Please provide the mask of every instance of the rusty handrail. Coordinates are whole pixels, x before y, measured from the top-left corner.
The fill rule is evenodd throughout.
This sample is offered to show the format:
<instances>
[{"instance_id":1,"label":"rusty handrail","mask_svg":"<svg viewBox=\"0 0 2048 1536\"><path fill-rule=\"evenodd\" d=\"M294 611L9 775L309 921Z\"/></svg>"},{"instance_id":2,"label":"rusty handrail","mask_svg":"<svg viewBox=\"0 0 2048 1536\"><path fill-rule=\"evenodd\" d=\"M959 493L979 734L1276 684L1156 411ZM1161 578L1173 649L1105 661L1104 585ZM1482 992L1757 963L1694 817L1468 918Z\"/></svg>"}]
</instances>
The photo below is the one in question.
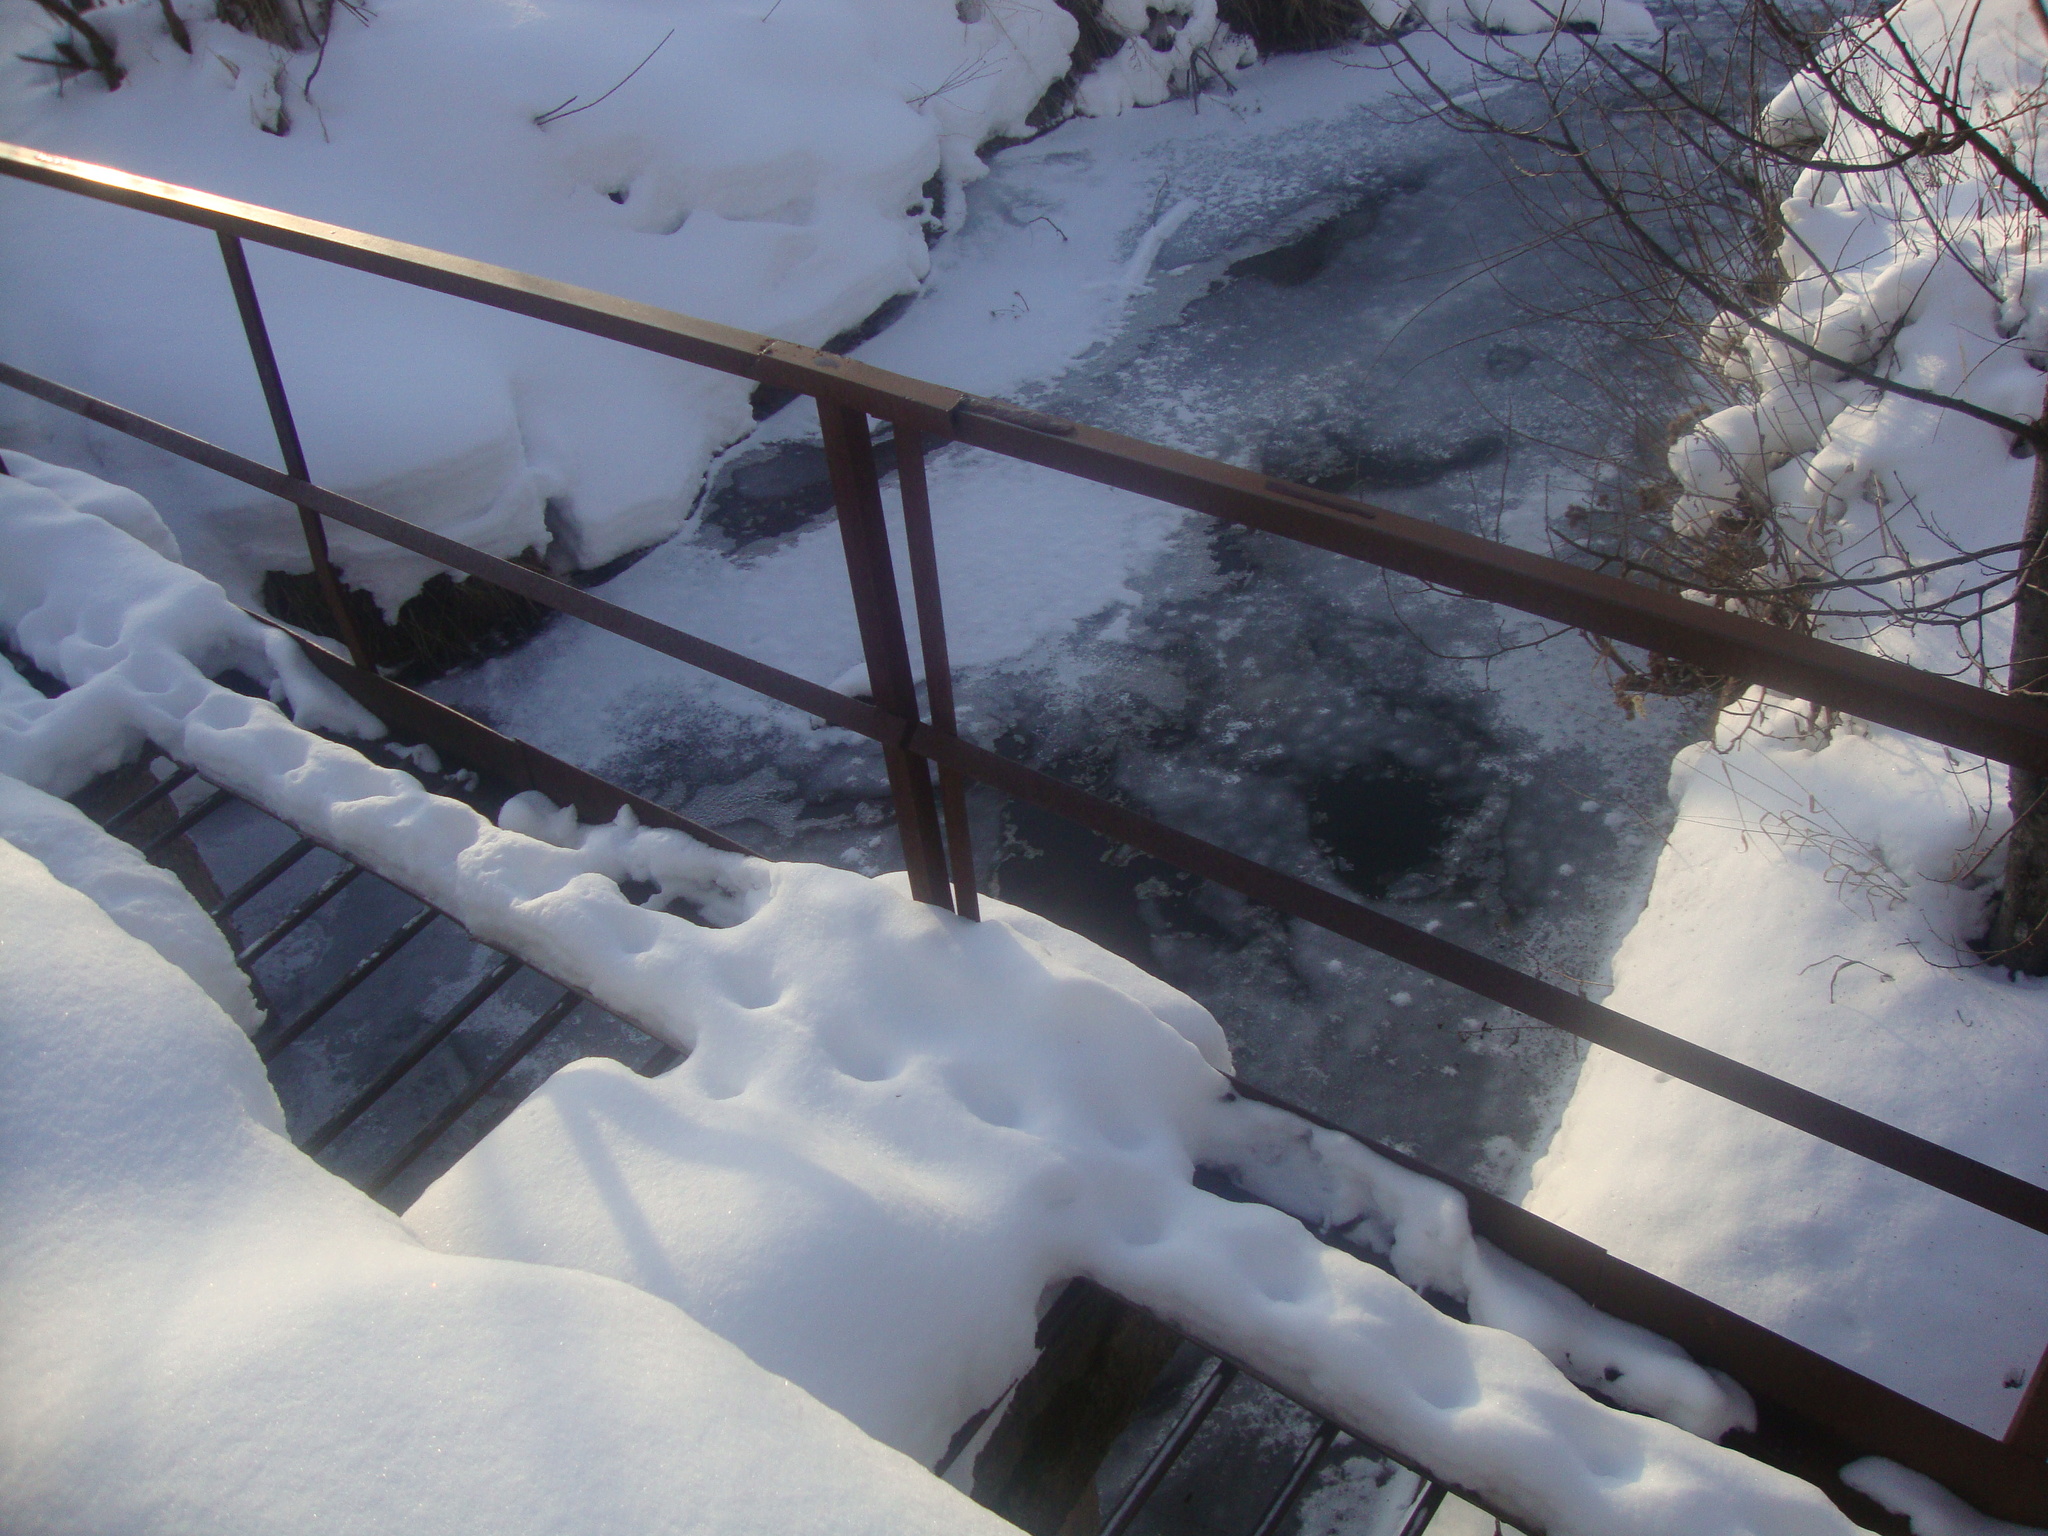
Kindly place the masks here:
<instances>
[{"instance_id":1,"label":"rusty handrail","mask_svg":"<svg viewBox=\"0 0 2048 1536\"><path fill-rule=\"evenodd\" d=\"M555 578L488 554L123 409L0 362L1 382L277 496L692 665L875 741L894 754L909 752L1047 809L1408 964L2044 1234L2048 1234L2048 1190L1647 1024L1309 882L1280 872L921 722L899 697L893 709L855 699L654 620ZM947 903L934 885L924 899Z\"/></svg>"},{"instance_id":2,"label":"rusty handrail","mask_svg":"<svg viewBox=\"0 0 2048 1536\"><path fill-rule=\"evenodd\" d=\"M1714 673L1757 683L1969 752L2048 771L2048 708L1806 636L1651 588L1206 458L988 400L827 353L592 290L16 145L0 143L0 174L125 206L530 317L865 412L940 440L957 440L1330 550L1506 606L1679 658Z\"/></svg>"}]
</instances>

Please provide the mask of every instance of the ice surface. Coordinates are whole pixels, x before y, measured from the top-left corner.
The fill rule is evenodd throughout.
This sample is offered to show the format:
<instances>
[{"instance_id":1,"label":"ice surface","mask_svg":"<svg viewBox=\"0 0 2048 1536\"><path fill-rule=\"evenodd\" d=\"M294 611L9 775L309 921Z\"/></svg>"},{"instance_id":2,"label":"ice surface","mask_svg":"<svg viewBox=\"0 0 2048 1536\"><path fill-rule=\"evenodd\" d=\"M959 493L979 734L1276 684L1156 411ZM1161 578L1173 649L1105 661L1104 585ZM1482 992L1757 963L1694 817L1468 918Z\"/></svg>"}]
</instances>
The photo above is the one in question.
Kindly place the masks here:
<instances>
[{"instance_id":1,"label":"ice surface","mask_svg":"<svg viewBox=\"0 0 2048 1536\"><path fill-rule=\"evenodd\" d=\"M1575 641L1466 664L1432 657L1480 656L1540 634L1345 563L974 451L946 448L929 464L957 687L970 736L1302 876L1401 901L1410 919L1513 960L1598 977L1653 859L1670 754L1689 737L1681 708L1626 723ZM1511 290L1583 286L1585 274L1519 250L1528 233L1479 148L1403 107L1383 49L1271 60L1238 76L1236 92L1062 128L996 156L903 318L857 351L862 360L1031 403L1542 548L1545 516L1582 487L1580 469L1513 436L1583 444L1605 429L1568 396L1576 375L1626 373L1627 356L1590 351L1562 327L1523 327ZM1320 932L1287 924L1057 822L991 799L976 803L975 842L992 889L1162 973L1224 1017L1252 1080L1508 1190L1549 1130L1556 1084L1576 1067L1569 1044ZM880 873L896 856L874 749L602 635L563 624L514 655L435 686L449 701L776 854ZM607 595L827 684L851 686L860 658L813 412L798 402L728 456L696 526L606 586ZM1419 35L1409 46L1455 62L1448 45Z\"/></svg>"},{"instance_id":2,"label":"ice surface","mask_svg":"<svg viewBox=\"0 0 2048 1536\"><path fill-rule=\"evenodd\" d=\"M398 1221L291 1148L257 1056L233 1024L188 978L26 854L0 841L0 1138L8 1146L0 1193L9 1239L0 1258L0 1365L10 1386L0 1407L0 1517L11 1532L376 1532L415 1527L451 1532L995 1532L1009 1527L644 1291L570 1270L445 1256L424 1249Z\"/></svg>"}]
</instances>

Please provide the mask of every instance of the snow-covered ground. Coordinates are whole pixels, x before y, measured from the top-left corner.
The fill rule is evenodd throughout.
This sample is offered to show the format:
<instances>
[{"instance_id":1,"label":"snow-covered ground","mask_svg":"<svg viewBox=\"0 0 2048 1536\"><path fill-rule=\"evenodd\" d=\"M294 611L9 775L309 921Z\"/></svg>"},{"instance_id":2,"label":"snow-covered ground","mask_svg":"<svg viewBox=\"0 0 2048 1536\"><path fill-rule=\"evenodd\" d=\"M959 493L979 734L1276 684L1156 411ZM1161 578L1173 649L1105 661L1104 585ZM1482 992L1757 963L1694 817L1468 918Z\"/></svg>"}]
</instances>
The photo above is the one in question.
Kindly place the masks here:
<instances>
[{"instance_id":1,"label":"snow-covered ground","mask_svg":"<svg viewBox=\"0 0 2048 1536\"><path fill-rule=\"evenodd\" d=\"M1751 697L1722 717L1714 742L1681 754L1670 784L1679 819L1660 859L1648 907L1617 955L1609 1004L2041 1184L2048 1183L2048 985L1978 963L1967 946L1985 933L2007 818L2003 769L1853 720L1816 728L1805 710ZM1533 1184L1531 1208L1989 1433L2002 1434L2048 1342L2048 1240L1596 1051ZM2018 538L2034 468L1996 427L1863 385L1731 324L1724 366L1752 397L1709 418L1672 455L1688 493L1675 515L1692 524L1747 497L1766 497L1804 567L1869 578ZM1843 360L2028 421L2040 412L2048 315L2039 302L2039 220L1967 150L1907 184L1901 176L1804 172L1787 204L1786 293L1774 323ZM1953 68L1984 120L2001 119L2032 165L2044 42L2026 6L1911 0L1891 20L1927 62ZM1955 627L1849 616L1882 600L1933 604L2010 570L2010 553L1818 600L1822 634L1977 682L2005 662L2009 614ZM1781 141L1816 140L1835 162L1874 164L1890 152L1808 81L1793 83L1766 116Z\"/></svg>"}]
</instances>

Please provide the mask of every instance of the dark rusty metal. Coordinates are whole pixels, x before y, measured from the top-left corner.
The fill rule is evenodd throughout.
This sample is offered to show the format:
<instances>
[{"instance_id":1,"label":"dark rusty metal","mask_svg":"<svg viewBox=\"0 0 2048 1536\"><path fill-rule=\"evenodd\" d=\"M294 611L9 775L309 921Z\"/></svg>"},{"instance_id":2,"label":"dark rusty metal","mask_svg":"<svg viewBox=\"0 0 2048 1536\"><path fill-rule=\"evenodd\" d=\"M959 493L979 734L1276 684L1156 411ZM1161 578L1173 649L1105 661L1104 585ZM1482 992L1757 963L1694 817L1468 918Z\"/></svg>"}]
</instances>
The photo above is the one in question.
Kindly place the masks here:
<instances>
[{"instance_id":1,"label":"dark rusty metal","mask_svg":"<svg viewBox=\"0 0 2048 1536\"><path fill-rule=\"evenodd\" d=\"M429 905L410 918L333 984L293 1020L259 1030L253 1038L261 1059L267 1064L302 1035L400 952L443 914Z\"/></svg>"},{"instance_id":2,"label":"dark rusty metal","mask_svg":"<svg viewBox=\"0 0 2048 1536\"><path fill-rule=\"evenodd\" d=\"M850 359L580 287L505 268L17 145L0 143L0 175L83 195L576 330L691 363L832 400L944 435L961 392L905 378Z\"/></svg>"},{"instance_id":3,"label":"dark rusty metal","mask_svg":"<svg viewBox=\"0 0 2048 1536\"><path fill-rule=\"evenodd\" d=\"M151 857L223 808L232 801L233 796L225 790L217 790L197 805L179 815L171 824L152 836L138 849L146 858Z\"/></svg>"},{"instance_id":4,"label":"dark rusty metal","mask_svg":"<svg viewBox=\"0 0 2048 1536\"><path fill-rule=\"evenodd\" d=\"M423 1155L516 1066L533 1052L584 1000L574 991L564 990L549 1007L533 1020L512 1045L410 1139L405 1147L388 1160L360 1186L365 1193L379 1196Z\"/></svg>"},{"instance_id":5,"label":"dark rusty metal","mask_svg":"<svg viewBox=\"0 0 2048 1536\"><path fill-rule=\"evenodd\" d=\"M923 658L930 715L935 729L957 736L957 714L946 631L922 435L914 428L898 425L895 434L897 464L914 601ZM957 771L941 766L938 770L943 828L957 912L970 920L979 920L978 891L964 780Z\"/></svg>"},{"instance_id":6,"label":"dark rusty metal","mask_svg":"<svg viewBox=\"0 0 2048 1536\"><path fill-rule=\"evenodd\" d=\"M948 437L1267 531L1687 661L1714 673L1758 683L1971 752L2048 769L2048 709L1624 581L1208 459L897 375L848 359L589 290L15 145L0 144L0 174L126 206L484 304L788 389L915 428L931 437Z\"/></svg>"},{"instance_id":7,"label":"dark rusty metal","mask_svg":"<svg viewBox=\"0 0 2048 1536\"><path fill-rule=\"evenodd\" d=\"M525 965L515 957L505 957L498 963L368 1084L298 1144L309 1155L318 1155L449 1036Z\"/></svg>"},{"instance_id":8,"label":"dark rusty metal","mask_svg":"<svg viewBox=\"0 0 2048 1536\"><path fill-rule=\"evenodd\" d=\"M1434 1519L1449 1491L1445 1486L1425 1478L1396 1536L1422 1536Z\"/></svg>"},{"instance_id":9,"label":"dark rusty metal","mask_svg":"<svg viewBox=\"0 0 2048 1536\"><path fill-rule=\"evenodd\" d=\"M246 970L265 954L356 880L363 872L359 866L348 864L296 906L272 928L237 951L235 957L237 964Z\"/></svg>"},{"instance_id":10,"label":"dark rusty metal","mask_svg":"<svg viewBox=\"0 0 2048 1536\"><path fill-rule=\"evenodd\" d=\"M960 441L1305 543L1485 600L1694 663L1709 672L1756 683L1993 759L2048 767L2048 709L2023 699L1998 694L1530 552L1172 449L1080 425L1064 435L1021 425L968 404L954 413L954 434Z\"/></svg>"},{"instance_id":11,"label":"dark rusty metal","mask_svg":"<svg viewBox=\"0 0 2048 1536\"><path fill-rule=\"evenodd\" d=\"M507 795L537 790L556 804L574 807L581 821L592 825L611 822L622 809L630 810L640 825L681 831L713 848L758 858L748 847L667 807L615 785L527 743L502 734L436 699L373 672L356 669L320 646L293 635L309 662L394 731L431 743L440 751L499 781Z\"/></svg>"},{"instance_id":12,"label":"dark rusty metal","mask_svg":"<svg viewBox=\"0 0 2048 1536\"><path fill-rule=\"evenodd\" d=\"M1140 1471L1129 1490L1102 1525L1100 1536L1120 1536L1127 1530L1223 1396L1241 1374L1237 1365L1219 1357L1171 1430Z\"/></svg>"},{"instance_id":13,"label":"dark rusty metal","mask_svg":"<svg viewBox=\"0 0 2048 1536\"><path fill-rule=\"evenodd\" d=\"M221 229L218 241L245 335L287 473L297 480L310 481L310 473L246 257L238 238ZM314 576L342 640L356 666L367 668L372 664L330 556L326 531L317 513L302 505L297 509Z\"/></svg>"},{"instance_id":14,"label":"dark rusty metal","mask_svg":"<svg viewBox=\"0 0 2048 1536\"><path fill-rule=\"evenodd\" d=\"M919 714L867 416L857 409L819 400L817 404L871 695L877 706L897 719L916 724ZM902 737L882 742L911 893L916 899L952 910L953 902L928 765L905 750Z\"/></svg>"},{"instance_id":15,"label":"dark rusty metal","mask_svg":"<svg viewBox=\"0 0 2048 1536\"><path fill-rule=\"evenodd\" d=\"M723 677L889 746L899 748L1039 806L1510 1007L2039 1231L2048 1232L2048 1190L1678 1038L1305 881L1289 876L899 714L878 708L667 626L533 570L501 560L121 409L0 363L0 380L87 414L241 480L317 506L323 513Z\"/></svg>"},{"instance_id":16,"label":"dark rusty metal","mask_svg":"<svg viewBox=\"0 0 2048 1536\"><path fill-rule=\"evenodd\" d=\"M1600 1246L1517 1205L1349 1127L1239 1080L1236 1092L1348 1137L1384 1159L1453 1188L1464 1198L1474 1232L1504 1252L1562 1284L1599 1310L1672 1340L1703 1365L1729 1371L1757 1398L1771 1443L1757 1448L1838 1496L1844 1493L1836 1473L1856 1456L1877 1454L1927 1473L1984 1512L2029 1525L2048 1524L2048 1462L2030 1457L1664 1278L1619 1260Z\"/></svg>"},{"instance_id":17,"label":"dark rusty metal","mask_svg":"<svg viewBox=\"0 0 2048 1536\"><path fill-rule=\"evenodd\" d=\"M0 173L214 229L234 274L244 238L818 397L830 451L837 418L848 508L869 542L848 563L883 625L881 669L862 614L872 683L892 672L885 618L892 613L904 674L889 685L896 707L863 704L310 484L300 455L285 474L3 363L0 381L281 497L315 517L332 517L876 740L889 752L938 765L942 784L973 777L1505 1004L2041 1231L2048 1192L1741 1065L961 741L952 721L919 724L914 693L897 699L908 663L880 515L865 416L886 416L907 436L948 437L1262 530L1666 655L2000 760L2048 768L2048 710L1559 562L1205 459L895 375L848 360L593 292L19 147L0 145ZM1845 1444L1916 1466L2002 1519L2048 1521L2048 1399L2037 1371L2005 1444L1978 1434L1505 1203L1467 1188L1476 1227L1492 1241L1611 1312L1673 1338L1702 1360L1732 1370L1760 1397L1840 1433ZM575 1006L567 993L439 1128L444 1130ZM910 836L926 839L912 879L944 890L936 818L905 817ZM356 876L352 865L242 955L260 954ZM317 652L324 671L350 676L359 699L381 681ZM571 786L586 798L641 804L586 774ZM515 766L532 749L495 737L496 751ZM380 1189L410 1160L380 1172Z\"/></svg>"},{"instance_id":18,"label":"dark rusty metal","mask_svg":"<svg viewBox=\"0 0 2048 1536\"><path fill-rule=\"evenodd\" d=\"M865 703L685 633L530 568L485 553L321 487L297 479L118 406L0 362L0 382L291 502L304 501L322 514L603 629L799 709L828 723L880 741L902 741L910 723Z\"/></svg>"},{"instance_id":19,"label":"dark rusty metal","mask_svg":"<svg viewBox=\"0 0 2048 1536\"><path fill-rule=\"evenodd\" d=\"M1281 1487L1270 1501L1251 1536L1273 1536L1299 1500L1310 1478L1343 1431L1332 1421L1322 1420L1301 1450Z\"/></svg>"},{"instance_id":20,"label":"dark rusty metal","mask_svg":"<svg viewBox=\"0 0 2048 1536\"><path fill-rule=\"evenodd\" d=\"M117 833L148 810L169 796L197 775L195 770L181 766L165 779L157 783L134 800L117 811L104 823L104 830L110 833Z\"/></svg>"},{"instance_id":21,"label":"dark rusty metal","mask_svg":"<svg viewBox=\"0 0 2048 1536\"><path fill-rule=\"evenodd\" d=\"M1038 1359L1016 1386L973 1466L972 1497L1031 1536L1054 1536L1076 1528L1077 1514L1093 1529L1094 1474L1119 1434L1126 1428L1181 1342L1176 1331L1089 1281L1072 1281L1040 1326Z\"/></svg>"},{"instance_id":22,"label":"dark rusty metal","mask_svg":"<svg viewBox=\"0 0 2048 1536\"><path fill-rule=\"evenodd\" d=\"M1694 1085L2037 1231L2048 1233L2048 1190L1610 1009L1306 881L1290 876L974 745L920 725L911 736L913 750L1020 799L1053 811L1122 844L1139 849L1506 1006Z\"/></svg>"},{"instance_id":23,"label":"dark rusty metal","mask_svg":"<svg viewBox=\"0 0 2048 1536\"><path fill-rule=\"evenodd\" d=\"M208 910L208 916L218 921L233 914L314 850L317 846L312 840L301 837L237 888Z\"/></svg>"}]
</instances>

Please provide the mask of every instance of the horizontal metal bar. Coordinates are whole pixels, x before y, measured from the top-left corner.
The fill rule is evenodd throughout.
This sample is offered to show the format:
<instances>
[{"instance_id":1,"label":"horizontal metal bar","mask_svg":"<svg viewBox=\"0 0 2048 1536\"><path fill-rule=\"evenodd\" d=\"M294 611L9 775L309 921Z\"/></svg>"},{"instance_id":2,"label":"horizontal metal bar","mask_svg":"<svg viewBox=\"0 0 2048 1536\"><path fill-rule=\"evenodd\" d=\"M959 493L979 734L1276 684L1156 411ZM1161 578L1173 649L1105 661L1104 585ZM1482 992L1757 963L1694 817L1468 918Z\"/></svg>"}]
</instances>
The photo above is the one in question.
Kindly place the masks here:
<instances>
[{"instance_id":1,"label":"horizontal metal bar","mask_svg":"<svg viewBox=\"0 0 2048 1536\"><path fill-rule=\"evenodd\" d=\"M620 342L654 353L912 422L942 437L962 393L886 372L854 360L527 273L296 216L19 145L0 144L0 174L149 213Z\"/></svg>"},{"instance_id":2,"label":"horizontal metal bar","mask_svg":"<svg viewBox=\"0 0 2048 1536\"><path fill-rule=\"evenodd\" d=\"M1315 885L1278 871L928 726L918 726L909 747L939 763L1079 823L1119 843L1144 851L1482 996L1647 1065L2030 1228L2048 1234L2048 1190L1642 1022Z\"/></svg>"},{"instance_id":3,"label":"horizontal metal bar","mask_svg":"<svg viewBox=\"0 0 2048 1536\"><path fill-rule=\"evenodd\" d=\"M301 837L208 911L208 916L217 921L233 914L296 864L317 846L312 840Z\"/></svg>"},{"instance_id":4,"label":"horizontal metal bar","mask_svg":"<svg viewBox=\"0 0 2048 1536\"><path fill-rule=\"evenodd\" d=\"M1239 1079L1232 1079L1237 1093L1349 1138L1384 1159L1456 1190L1464 1199L1474 1232L1499 1249L1553 1279L1601 1311L1672 1340L1701 1364L1726 1371L1755 1395L1769 1420L1769 1433L1799 1441L1802 1460L1823 1481L1856 1455L1881 1454L1933 1477L1984 1512L2021 1524L2048 1526L2048 1465L1674 1283L1619 1259L1584 1237L1350 1126Z\"/></svg>"},{"instance_id":5,"label":"horizontal metal bar","mask_svg":"<svg viewBox=\"0 0 2048 1536\"><path fill-rule=\"evenodd\" d=\"M1085 426L1060 422L1051 431L1017 423L1015 412L997 412L972 401L954 414L954 435L963 442L1283 536L1481 599L1682 659L1715 673L1759 684L1982 756L2048 769L2048 708L1817 639L1661 591L1380 508L1300 487L1227 464Z\"/></svg>"},{"instance_id":6,"label":"horizontal metal bar","mask_svg":"<svg viewBox=\"0 0 2048 1536\"><path fill-rule=\"evenodd\" d=\"M1579 627L1986 756L2048 770L2048 709L1546 557L1187 453L976 397L846 359L589 290L19 146L0 144L0 174L131 207L510 311L857 408L929 435L947 437L1304 542L1545 618Z\"/></svg>"},{"instance_id":7,"label":"horizontal metal bar","mask_svg":"<svg viewBox=\"0 0 2048 1536\"><path fill-rule=\"evenodd\" d=\"M1273 1536L1301 1496L1309 1480L1343 1430L1334 1422L1323 1419L1300 1452L1285 1481L1269 1504L1250 1536Z\"/></svg>"},{"instance_id":8,"label":"horizontal metal bar","mask_svg":"<svg viewBox=\"0 0 2048 1536\"><path fill-rule=\"evenodd\" d=\"M1216 1405L1240 1374L1237 1365L1218 1357L1192 1400L1150 1458L1113 1512L1101 1525L1100 1536L1120 1536L1127 1530Z\"/></svg>"},{"instance_id":9,"label":"horizontal metal bar","mask_svg":"<svg viewBox=\"0 0 2048 1536\"><path fill-rule=\"evenodd\" d=\"M889 744L900 742L908 723L852 698L678 630L547 575L485 553L92 396L0 362L0 382L115 429L273 495L372 534L456 570L472 575L802 710L830 723Z\"/></svg>"},{"instance_id":10,"label":"horizontal metal bar","mask_svg":"<svg viewBox=\"0 0 2048 1536\"><path fill-rule=\"evenodd\" d=\"M564 991L486 1070L412 1138L401 1151L383 1165L361 1186L366 1194L378 1195L416 1162L448 1130L521 1061L535 1049L584 999L574 991Z\"/></svg>"},{"instance_id":11,"label":"horizontal metal bar","mask_svg":"<svg viewBox=\"0 0 2048 1536\"><path fill-rule=\"evenodd\" d=\"M1448 1493L1446 1486L1424 1476L1417 1491L1416 1497L1395 1536L1422 1536L1433 1521Z\"/></svg>"},{"instance_id":12,"label":"horizontal metal bar","mask_svg":"<svg viewBox=\"0 0 2048 1536\"><path fill-rule=\"evenodd\" d=\"M914 723L638 614L547 576L482 553L124 410L0 363L0 379L274 493L487 580L887 745L903 744L924 757L1074 820L1525 1014L1610 1049L2031 1228L2048 1233L2048 1190L1623 1015L1319 887L1281 873L924 725Z\"/></svg>"},{"instance_id":13,"label":"horizontal metal bar","mask_svg":"<svg viewBox=\"0 0 2048 1536\"><path fill-rule=\"evenodd\" d=\"M685 1059L687 1053L669 1043L661 1042L636 1071L642 1076L650 1078L661 1075Z\"/></svg>"},{"instance_id":14,"label":"horizontal metal bar","mask_svg":"<svg viewBox=\"0 0 2048 1536\"><path fill-rule=\"evenodd\" d=\"M359 866L348 864L297 905L274 927L236 953L237 964L247 969L365 872Z\"/></svg>"},{"instance_id":15,"label":"horizontal metal bar","mask_svg":"<svg viewBox=\"0 0 2048 1536\"><path fill-rule=\"evenodd\" d=\"M251 616L291 636L313 666L405 739L426 740L443 754L496 779L510 794L535 789L559 805L572 806L584 823L610 822L621 809L629 809L642 826L680 830L711 847L752 857L760 856L743 844L670 808L624 789L524 741L503 734L433 698L373 672L359 668L261 614Z\"/></svg>"},{"instance_id":16,"label":"horizontal metal bar","mask_svg":"<svg viewBox=\"0 0 2048 1536\"><path fill-rule=\"evenodd\" d=\"M395 956L442 914L432 907L424 907L390 935L372 952L361 959L311 1005L290 1022L258 1031L254 1039L260 1058L268 1063L325 1016L367 979Z\"/></svg>"},{"instance_id":17,"label":"horizontal metal bar","mask_svg":"<svg viewBox=\"0 0 2048 1536\"><path fill-rule=\"evenodd\" d=\"M149 789L112 815L103 825L103 830L116 834L138 816L173 793L196 776L196 770L180 766L175 772Z\"/></svg>"},{"instance_id":18,"label":"horizontal metal bar","mask_svg":"<svg viewBox=\"0 0 2048 1536\"><path fill-rule=\"evenodd\" d=\"M235 797L226 789L217 789L214 793L180 816L168 827L151 837L139 850L146 857L152 857L167 845L188 832L231 802Z\"/></svg>"},{"instance_id":19,"label":"horizontal metal bar","mask_svg":"<svg viewBox=\"0 0 2048 1536\"><path fill-rule=\"evenodd\" d=\"M301 1142L300 1149L310 1155L319 1154L437 1047L522 968L524 961L507 955L368 1084Z\"/></svg>"}]
</instances>

